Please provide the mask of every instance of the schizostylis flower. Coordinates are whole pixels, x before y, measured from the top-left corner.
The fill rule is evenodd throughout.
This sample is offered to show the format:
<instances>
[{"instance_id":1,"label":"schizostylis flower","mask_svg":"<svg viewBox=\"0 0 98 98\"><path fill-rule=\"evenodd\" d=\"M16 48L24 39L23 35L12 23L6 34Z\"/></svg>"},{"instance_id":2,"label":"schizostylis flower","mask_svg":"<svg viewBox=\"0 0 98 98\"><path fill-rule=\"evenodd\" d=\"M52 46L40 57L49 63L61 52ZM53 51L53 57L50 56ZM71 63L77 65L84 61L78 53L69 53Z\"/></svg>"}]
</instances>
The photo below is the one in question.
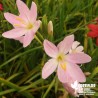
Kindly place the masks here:
<instances>
[{"instance_id":1,"label":"schizostylis flower","mask_svg":"<svg viewBox=\"0 0 98 98\"><path fill-rule=\"evenodd\" d=\"M63 83L64 88L69 92L67 93L69 93L75 97L79 97L79 93L83 93L83 89L80 85L79 87L80 84L77 80L73 82Z\"/></svg>"},{"instance_id":2,"label":"schizostylis flower","mask_svg":"<svg viewBox=\"0 0 98 98\"><path fill-rule=\"evenodd\" d=\"M46 62L42 70L42 77L45 79L49 76L56 70L57 70L57 74L60 81L63 83L69 82L71 80L75 81L76 79L78 82L82 82L86 81L85 75L84 74L80 68L77 64L79 64L86 63L91 61L91 57L88 55L82 52L81 53L75 52L77 53L69 53L69 51L71 48L74 41L74 35L70 35L70 36L65 37L63 41L62 41L56 46L51 42L47 40L44 40L43 46L44 44L44 49L47 55L51 57L51 59Z\"/></svg>"},{"instance_id":3,"label":"schizostylis flower","mask_svg":"<svg viewBox=\"0 0 98 98\"><path fill-rule=\"evenodd\" d=\"M34 38L34 36L36 32L40 26L40 20L36 20L37 18L37 7L35 3L33 2L32 2L30 10L25 3L20 0L17 0L16 2L19 12L19 16L13 14L6 12L8 13L4 13L4 17L5 17L7 21L13 25L14 29L13 29L9 31L4 32L2 35L4 37L12 39L19 40L22 44L23 42L23 47L25 47L29 45Z\"/></svg>"}]
</instances>

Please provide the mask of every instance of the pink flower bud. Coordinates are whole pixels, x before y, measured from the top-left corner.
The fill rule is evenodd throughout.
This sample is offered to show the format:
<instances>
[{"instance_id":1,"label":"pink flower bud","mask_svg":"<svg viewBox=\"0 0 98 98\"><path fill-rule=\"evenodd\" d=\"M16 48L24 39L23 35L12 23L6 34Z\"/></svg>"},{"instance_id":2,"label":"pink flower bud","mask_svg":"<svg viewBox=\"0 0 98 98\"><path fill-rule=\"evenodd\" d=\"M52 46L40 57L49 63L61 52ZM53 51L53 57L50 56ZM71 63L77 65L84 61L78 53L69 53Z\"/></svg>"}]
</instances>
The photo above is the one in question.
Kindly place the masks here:
<instances>
[{"instance_id":1,"label":"pink flower bud","mask_svg":"<svg viewBox=\"0 0 98 98\"><path fill-rule=\"evenodd\" d=\"M52 21L49 21L48 26L48 33L49 35L53 35L53 25Z\"/></svg>"}]
</instances>

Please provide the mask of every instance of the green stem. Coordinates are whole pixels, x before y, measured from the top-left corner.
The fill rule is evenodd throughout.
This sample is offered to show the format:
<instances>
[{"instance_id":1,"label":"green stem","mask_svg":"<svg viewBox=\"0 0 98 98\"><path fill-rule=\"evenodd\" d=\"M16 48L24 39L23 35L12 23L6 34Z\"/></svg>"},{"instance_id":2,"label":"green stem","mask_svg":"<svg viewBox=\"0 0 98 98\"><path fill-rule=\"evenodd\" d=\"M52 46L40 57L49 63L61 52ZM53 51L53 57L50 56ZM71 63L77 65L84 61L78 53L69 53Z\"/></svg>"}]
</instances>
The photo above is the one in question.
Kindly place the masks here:
<instances>
[{"instance_id":1,"label":"green stem","mask_svg":"<svg viewBox=\"0 0 98 98\"><path fill-rule=\"evenodd\" d=\"M43 96L43 98L46 98L47 95L49 91L50 91L53 86L53 84L54 86L56 75L48 88Z\"/></svg>"},{"instance_id":2,"label":"green stem","mask_svg":"<svg viewBox=\"0 0 98 98\"><path fill-rule=\"evenodd\" d=\"M42 45L42 43L36 35L34 36L37 41Z\"/></svg>"},{"instance_id":3,"label":"green stem","mask_svg":"<svg viewBox=\"0 0 98 98\"><path fill-rule=\"evenodd\" d=\"M44 40L43 36L38 32L37 31L38 36L43 40Z\"/></svg>"}]
</instances>

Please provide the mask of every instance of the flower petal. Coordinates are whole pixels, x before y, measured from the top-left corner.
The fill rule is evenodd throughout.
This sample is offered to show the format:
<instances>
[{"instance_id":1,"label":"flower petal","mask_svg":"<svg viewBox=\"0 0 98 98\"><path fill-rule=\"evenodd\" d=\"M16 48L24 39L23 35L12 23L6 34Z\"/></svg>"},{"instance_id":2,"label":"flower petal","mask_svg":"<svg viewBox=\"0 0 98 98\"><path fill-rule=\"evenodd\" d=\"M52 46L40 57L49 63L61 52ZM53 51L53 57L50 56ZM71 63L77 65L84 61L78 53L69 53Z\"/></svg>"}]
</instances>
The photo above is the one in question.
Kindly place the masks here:
<instances>
[{"instance_id":1,"label":"flower petal","mask_svg":"<svg viewBox=\"0 0 98 98\"><path fill-rule=\"evenodd\" d=\"M71 86L71 82L67 82L69 83L63 83L64 88L69 92L67 93L69 93L75 97L79 97L77 93L75 93L75 91Z\"/></svg>"},{"instance_id":2,"label":"flower petal","mask_svg":"<svg viewBox=\"0 0 98 98\"><path fill-rule=\"evenodd\" d=\"M20 36L22 37L12 38L19 41L21 42L19 43L23 43L24 36Z\"/></svg>"},{"instance_id":3,"label":"flower petal","mask_svg":"<svg viewBox=\"0 0 98 98\"><path fill-rule=\"evenodd\" d=\"M74 41L72 45L72 49L78 48L77 47L80 43L78 41Z\"/></svg>"},{"instance_id":4,"label":"flower petal","mask_svg":"<svg viewBox=\"0 0 98 98\"><path fill-rule=\"evenodd\" d=\"M30 32L29 32L25 34L23 41L23 47L27 47L31 42L34 38L34 33Z\"/></svg>"},{"instance_id":5,"label":"flower petal","mask_svg":"<svg viewBox=\"0 0 98 98\"><path fill-rule=\"evenodd\" d=\"M93 37L98 37L98 32L92 31L87 34L89 37L95 38Z\"/></svg>"},{"instance_id":6,"label":"flower petal","mask_svg":"<svg viewBox=\"0 0 98 98\"><path fill-rule=\"evenodd\" d=\"M58 63L57 63L55 59L50 59L44 66L42 70L42 78L45 79L49 76L56 70L57 66Z\"/></svg>"},{"instance_id":7,"label":"flower petal","mask_svg":"<svg viewBox=\"0 0 98 98\"><path fill-rule=\"evenodd\" d=\"M47 40L44 40L43 46L44 44L44 49L47 55L49 55L51 57L56 58L56 57L58 53L58 49L54 44Z\"/></svg>"},{"instance_id":8,"label":"flower petal","mask_svg":"<svg viewBox=\"0 0 98 98\"><path fill-rule=\"evenodd\" d=\"M12 24L19 24L19 20L18 22L16 19L18 16L15 15L7 12L8 13L4 13L4 16L7 21Z\"/></svg>"},{"instance_id":9,"label":"flower petal","mask_svg":"<svg viewBox=\"0 0 98 98\"><path fill-rule=\"evenodd\" d=\"M35 3L33 1L31 7L30 12L30 16L33 22L34 21L35 21L37 17L37 7Z\"/></svg>"},{"instance_id":10,"label":"flower petal","mask_svg":"<svg viewBox=\"0 0 98 98\"><path fill-rule=\"evenodd\" d=\"M3 33L2 36L8 38L16 38L20 37L26 33L27 31L23 29L19 28L15 28L17 29L13 29L9 31Z\"/></svg>"},{"instance_id":11,"label":"flower petal","mask_svg":"<svg viewBox=\"0 0 98 98\"><path fill-rule=\"evenodd\" d=\"M93 24L89 24L88 27L89 29L93 31L98 32L98 25Z\"/></svg>"},{"instance_id":12,"label":"flower petal","mask_svg":"<svg viewBox=\"0 0 98 98\"><path fill-rule=\"evenodd\" d=\"M86 78L84 74L78 65L77 65L73 63L67 63L67 67L66 65L69 75L71 76L73 80L77 80L79 82L85 82L86 80Z\"/></svg>"},{"instance_id":13,"label":"flower petal","mask_svg":"<svg viewBox=\"0 0 98 98\"><path fill-rule=\"evenodd\" d=\"M22 1L20 0L18 0L16 1L19 12L21 17L25 19L29 19L30 13L30 11L26 4Z\"/></svg>"},{"instance_id":14,"label":"flower petal","mask_svg":"<svg viewBox=\"0 0 98 98\"><path fill-rule=\"evenodd\" d=\"M39 29L41 22L39 19L38 22L37 20L34 24L34 28L33 26L32 32L37 33L35 32Z\"/></svg>"},{"instance_id":15,"label":"flower petal","mask_svg":"<svg viewBox=\"0 0 98 98\"><path fill-rule=\"evenodd\" d=\"M69 74L67 69L65 70L59 65L57 70L57 74L59 79L62 83L71 82L71 79L73 81L70 75ZM74 79L74 81L75 81L75 80Z\"/></svg>"},{"instance_id":16,"label":"flower petal","mask_svg":"<svg viewBox=\"0 0 98 98\"><path fill-rule=\"evenodd\" d=\"M66 60L71 62L74 63L81 64L82 63L86 63L91 61L91 57L88 55L82 52L83 53L73 53L69 54L66 56Z\"/></svg>"},{"instance_id":17,"label":"flower petal","mask_svg":"<svg viewBox=\"0 0 98 98\"><path fill-rule=\"evenodd\" d=\"M83 50L83 46L78 46L76 49L77 52L82 52Z\"/></svg>"},{"instance_id":18,"label":"flower petal","mask_svg":"<svg viewBox=\"0 0 98 98\"><path fill-rule=\"evenodd\" d=\"M64 40L59 43L57 47L58 47L60 52L62 52L66 54L71 48L74 40L74 35L72 35L65 37Z\"/></svg>"}]
</instances>

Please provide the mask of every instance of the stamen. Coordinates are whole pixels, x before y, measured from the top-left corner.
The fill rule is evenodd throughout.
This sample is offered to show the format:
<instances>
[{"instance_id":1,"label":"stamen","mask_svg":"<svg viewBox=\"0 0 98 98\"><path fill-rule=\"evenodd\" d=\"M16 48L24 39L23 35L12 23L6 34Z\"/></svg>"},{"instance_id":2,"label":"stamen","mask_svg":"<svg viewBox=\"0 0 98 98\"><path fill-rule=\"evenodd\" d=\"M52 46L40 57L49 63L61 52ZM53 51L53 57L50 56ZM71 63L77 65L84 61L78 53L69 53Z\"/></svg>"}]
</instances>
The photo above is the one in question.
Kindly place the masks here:
<instances>
[{"instance_id":1,"label":"stamen","mask_svg":"<svg viewBox=\"0 0 98 98\"><path fill-rule=\"evenodd\" d=\"M20 27L20 25L18 24L14 24L14 26Z\"/></svg>"},{"instance_id":2,"label":"stamen","mask_svg":"<svg viewBox=\"0 0 98 98\"><path fill-rule=\"evenodd\" d=\"M21 18L18 17L15 19L24 24L25 24L25 21Z\"/></svg>"},{"instance_id":3,"label":"stamen","mask_svg":"<svg viewBox=\"0 0 98 98\"><path fill-rule=\"evenodd\" d=\"M57 57L57 61L63 61L65 57L65 55L61 53L61 55L60 53Z\"/></svg>"},{"instance_id":4,"label":"stamen","mask_svg":"<svg viewBox=\"0 0 98 98\"><path fill-rule=\"evenodd\" d=\"M28 29L32 29L33 28L33 24L29 23L26 28Z\"/></svg>"},{"instance_id":5,"label":"stamen","mask_svg":"<svg viewBox=\"0 0 98 98\"><path fill-rule=\"evenodd\" d=\"M65 63L61 63L60 65L62 68L62 69L66 70L66 63L64 62Z\"/></svg>"}]
</instances>

